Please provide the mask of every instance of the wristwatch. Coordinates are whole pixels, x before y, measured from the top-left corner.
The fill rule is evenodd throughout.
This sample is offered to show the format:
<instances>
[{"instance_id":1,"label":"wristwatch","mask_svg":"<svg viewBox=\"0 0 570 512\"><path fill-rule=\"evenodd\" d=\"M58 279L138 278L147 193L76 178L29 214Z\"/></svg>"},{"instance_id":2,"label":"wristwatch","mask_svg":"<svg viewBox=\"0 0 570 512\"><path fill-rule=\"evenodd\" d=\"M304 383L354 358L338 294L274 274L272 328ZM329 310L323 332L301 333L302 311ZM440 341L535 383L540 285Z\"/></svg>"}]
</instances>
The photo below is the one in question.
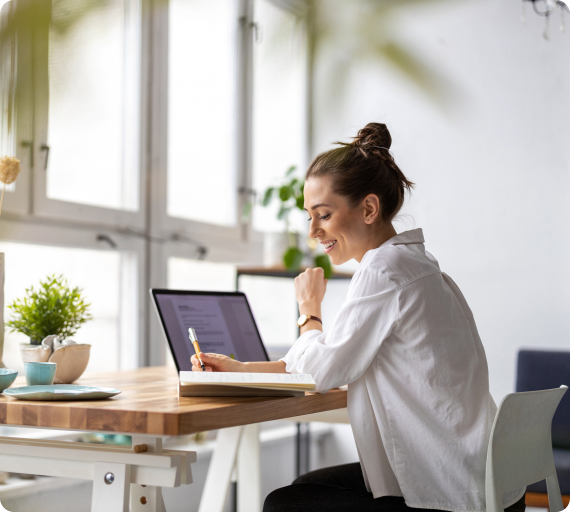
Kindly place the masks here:
<instances>
[{"instance_id":1,"label":"wristwatch","mask_svg":"<svg viewBox=\"0 0 570 512\"><path fill-rule=\"evenodd\" d=\"M297 326L300 327L304 326L309 320L315 320L321 323L322 325L322 320L319 318L315 316L311 315L301 315L298 320L297 322Z\"/></svg>"}]
</instances>

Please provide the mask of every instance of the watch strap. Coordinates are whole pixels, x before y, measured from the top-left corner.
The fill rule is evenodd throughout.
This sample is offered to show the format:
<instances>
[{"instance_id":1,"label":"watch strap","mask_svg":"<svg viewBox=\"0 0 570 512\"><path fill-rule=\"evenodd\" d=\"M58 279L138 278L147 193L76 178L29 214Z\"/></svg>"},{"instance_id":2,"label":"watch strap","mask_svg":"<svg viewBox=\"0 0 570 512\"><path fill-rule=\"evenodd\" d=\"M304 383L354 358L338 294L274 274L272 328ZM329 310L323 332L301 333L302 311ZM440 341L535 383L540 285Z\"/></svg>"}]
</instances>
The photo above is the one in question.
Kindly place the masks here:
<instances>
[{"instance_id":1,"label":"watch strap","mask_svg":"<svg viewBox=\"0 0 570 512\"><path fill-rule=\"evenodd\" d=\"M322 320L319 318L313 315L300 315L305 317L305 320L301 324L297 323L298 327L300 327L304 326L307 322L311 320L315 320L321 323L322 325Z\"/></svg>"}]
</instances>

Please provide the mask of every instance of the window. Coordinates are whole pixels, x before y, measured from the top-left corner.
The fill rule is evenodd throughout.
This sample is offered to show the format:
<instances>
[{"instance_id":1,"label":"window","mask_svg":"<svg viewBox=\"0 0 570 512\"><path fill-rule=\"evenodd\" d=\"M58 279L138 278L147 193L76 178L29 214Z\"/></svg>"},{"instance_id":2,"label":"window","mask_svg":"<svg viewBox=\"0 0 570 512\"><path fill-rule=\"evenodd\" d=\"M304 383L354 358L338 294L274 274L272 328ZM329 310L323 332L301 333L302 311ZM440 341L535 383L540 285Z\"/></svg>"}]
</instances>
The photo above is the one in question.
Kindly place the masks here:
<instances>
[{"instance_id":1,"label":"window","mask_svg":"<svg viewBox=\"0 0 570 512\"><path fill-rule=\"evenodd\" d=\"M295 299L293 279L241 275L240 280L240 291L246 293L263 341L270 353L281 348L284 354L298 337L298 330L296 323L298 316L297 303Z\"/></svg>"},{"instance_id":2,"label":"window","mask_svg":"<svg viewBox=\"0 0 570 512\"><path fill-rule=\"evenodd\" d=\"M280 8L268 0L255 0L255 21L257 28L256 40L254 44L254 70L253 77L254 97L253 124L254 128L253 177L254 189L261 193L268 187L278 184L287 169L295 165L302 176L306 163L306 138L305 134L306 118L306 45L303 21L293 13ZM283 227L276 217L278 206L275 202L268 211L254 210L254 228L261 231L282 231ZM299 227L299 219L292 219L293 222L297 221L296 227Z\"/></svg>"},{"instance_id":3,"label":"window","mask_svg":"<svg viewBox=\"0 0 570 512\"><path fill-rule=\"evenodd\" d=\"M19 154L28 159L28 165L33 175L33 211L25 212L51 220L95 223L102 226L117 226L141 231L145 223L144 183L141 179L143 160L143 141L141 94L143 83L141 59L143 43L148 41L148 31L142 32L141 0L115 0L81 3L70 0L34 4L38 10L46 9L45 18L52 17L49 26L36 24L29 38L25 31L18 41L18 73L29 79L21 81L23 90L29 83L29 100L18 103L19 109L33 104L33 113L17 117L26 120L27 131L19 136ZM39 19L43 19L43 13L38 13Z\"/></svg>"},{"instance_id":4,"label":"window","mask_svg":"<svg viewBox=\"0 0 570 512\"><path fill-rule=\"evenodd\" d=\"M235 0L170 0L169 8L168 127L168 197L167 210L169 215L202 222L227 226L235 225L237 212L236 139L236 49L238 20Z\"/></svg>"},{"instance_id":5,"label":"window","mask_svg":"<svg viewBox=\"0 0 570 512\"><path fill-rule=\"evenodd\" d=\"M37 283L50 274L63 274L71 287L78 286L82 288L86 301L90 303L93 320L84 324L73 338L76 342L84 342L92 345L88 371L108 371L121 368L121 353L119 345L119 338L121 331L121 315L127 313L121 309L121 294L132 292L121 288L121 267L126 263L121 259L129 257L117 252L90 250L29 244L0 242L0 252L5 252L5 305L10 304L15 298L24 296L26 287L34 286L37 290ZM6 331L3 360L7 367L23 371L23 364L19 351L19 343L30 343L25 335ZM132 344L136 337L136 330L128 341L124 332L125 344ZM12 314L8 308L5 312L5 320L9 320ZM123 361L125 367L134 366L127 361Z\"/></svg>"},{"instance_id":6,"label":"window","mask_svg":"<svg viewBox=\"0 0 570 512\"><path fill-rule=\"evenodd\" d=\"M108 369L165 363L165 349L159 323L148 296L149 287L235 289L235 266L262 262L262 230L277 229L274 224L242 219L242 209L252 195L273 182L290 165L304 166L306 135L306 45L302 7L305 0L169 0L167 9L158 1L147 5L141 0L110 0L103 2L45 1L36 5L52 18L50 26L37 24L20 33L14 46L2 45L0 65L0 147L12 147L24 168L13 192L7 195L0 223L0 249L6 253L6 303L47 274L62 271L71 283L81 284L92 298L94 319L77 336L94 344L90 369ZM10 336L6 343L10 364L18 365L17 337ZM18 95L10 104L9 85L14 69L18 71ZM2 7L2 15L19 4L11 1ZM10 109L15 110L17 122L8 127ZM283 343L265 328L269 343ZM264 304L254 306L262 319Z\"/></svg>"},{"instance_id":7,"label":"window","mask_svg":"<svg viewBox=\"0 0 570 512\"><path fill-rule=\"evenodd\" d=\"M77 2L67 0L53 3L52 26L49 32L49 101L47 145L40 163L47 170L47 197L70 202L135 211L139 209L139 166L138 162L139 140L139 98L140 8L138 0L113 0L101 3L87 13L76 13L77 22L70 29L58 28Z\"/></svg>"}]
</instances>

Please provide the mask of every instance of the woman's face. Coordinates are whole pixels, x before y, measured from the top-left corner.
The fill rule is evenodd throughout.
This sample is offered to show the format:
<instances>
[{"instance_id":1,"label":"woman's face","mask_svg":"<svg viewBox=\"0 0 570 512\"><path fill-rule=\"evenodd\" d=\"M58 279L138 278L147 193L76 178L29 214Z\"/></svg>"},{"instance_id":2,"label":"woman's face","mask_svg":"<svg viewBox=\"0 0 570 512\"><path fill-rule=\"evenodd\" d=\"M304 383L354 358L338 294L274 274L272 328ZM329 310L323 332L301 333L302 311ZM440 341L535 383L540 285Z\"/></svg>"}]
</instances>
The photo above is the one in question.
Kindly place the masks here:
<instances>
[{"instance_id":1,"label":"woman's face","mask_svg":"<svg viewBox=\"0 0 570 512\"><path fill-rule=\"evenodd\" d=\"M304 191L304 207L308 214L310 223L309 236L318 240L330 258L333 264L339 265L353 259L360 261L364 255L370 248L371 215L370 208L365 204L350 208L345 198L332 192L330 177L313 177L306 181ZM378 216L372 212L373 220Z\"/></svg>"}]
</instances>

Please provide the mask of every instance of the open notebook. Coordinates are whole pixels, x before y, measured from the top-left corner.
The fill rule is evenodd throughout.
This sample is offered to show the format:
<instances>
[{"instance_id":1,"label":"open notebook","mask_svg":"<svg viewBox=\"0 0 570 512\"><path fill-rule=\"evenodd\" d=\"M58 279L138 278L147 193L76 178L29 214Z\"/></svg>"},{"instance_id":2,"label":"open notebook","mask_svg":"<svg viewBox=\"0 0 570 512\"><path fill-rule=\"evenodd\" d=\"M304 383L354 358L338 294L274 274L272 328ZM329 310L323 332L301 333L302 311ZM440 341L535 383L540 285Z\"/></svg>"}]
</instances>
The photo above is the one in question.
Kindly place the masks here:
<instances>
[{"instance_id":1,"label":"open notebook","mask_svg":"<svg viewBox=\"0 0 570 512\"><path fill-rule=\"evenodd\" d=\"M305 374L261 373L206 372L180 371L179 396L290 396L303 396L305 392L315 392L316 385L311 375Z\"/></svg>"}]
</instances>

